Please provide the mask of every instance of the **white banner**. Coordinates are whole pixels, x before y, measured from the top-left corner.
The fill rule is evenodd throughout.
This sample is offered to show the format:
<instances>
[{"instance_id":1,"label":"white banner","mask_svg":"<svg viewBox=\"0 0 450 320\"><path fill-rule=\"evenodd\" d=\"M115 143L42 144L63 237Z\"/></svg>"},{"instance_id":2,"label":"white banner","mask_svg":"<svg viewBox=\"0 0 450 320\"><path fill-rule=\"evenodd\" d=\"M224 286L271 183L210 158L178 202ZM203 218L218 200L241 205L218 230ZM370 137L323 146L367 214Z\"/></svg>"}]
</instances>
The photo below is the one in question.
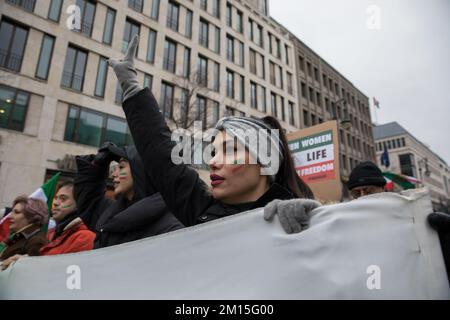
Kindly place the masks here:
<instances>
[{"instance_id":1,"label":"white banner","mask_svg":"<svg viewBox=\"0 0 450 320\"><path fill-rule=\"evenodd\" d=\"M450 299L450 290L437 234L427 225L426 217L432 210L428 194L424 190L405 196L389 193L369 196L347 203L322 207L314 210L310 228L300 234L288 235L283 231L277 219L270 223L263 220L262 209L157 237L109 248L76 254L22 259L6 271L0 273L0 299L233 299Z\"/></svg>"}]
</instances>

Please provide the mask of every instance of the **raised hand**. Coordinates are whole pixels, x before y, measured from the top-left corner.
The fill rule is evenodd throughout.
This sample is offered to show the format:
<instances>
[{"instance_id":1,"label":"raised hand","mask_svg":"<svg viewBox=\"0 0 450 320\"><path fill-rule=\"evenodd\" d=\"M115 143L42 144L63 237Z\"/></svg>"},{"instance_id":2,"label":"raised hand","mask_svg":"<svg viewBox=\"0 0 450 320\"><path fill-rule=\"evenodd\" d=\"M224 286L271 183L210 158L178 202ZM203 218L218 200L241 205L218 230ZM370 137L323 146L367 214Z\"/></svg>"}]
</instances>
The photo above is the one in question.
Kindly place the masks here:
<instances>
[{"instance_id":1,"label":"raised hand","mask_svg":"<svg viewBox=\"0 0 450 320\"><path fill-rule=\"evenodd\" d=\"M134 61L139 39L137 33L129 44L128 49L123 59L120 60L116 59L109 59L108 63L113 69L120 83L123 93L123 102L130 98L142 90L142 89L137 79L137 73L135 69Z\"/></svg>"}]
</instances>

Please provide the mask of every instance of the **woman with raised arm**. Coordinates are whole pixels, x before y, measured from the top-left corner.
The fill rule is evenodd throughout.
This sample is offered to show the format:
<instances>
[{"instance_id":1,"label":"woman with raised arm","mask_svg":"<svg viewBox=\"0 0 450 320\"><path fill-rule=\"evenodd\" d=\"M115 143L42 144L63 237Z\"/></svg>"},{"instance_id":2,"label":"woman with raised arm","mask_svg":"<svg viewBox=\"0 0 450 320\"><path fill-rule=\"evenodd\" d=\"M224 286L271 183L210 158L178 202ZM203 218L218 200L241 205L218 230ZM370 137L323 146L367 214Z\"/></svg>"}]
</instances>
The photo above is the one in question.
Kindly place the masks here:
<instances>
[{"instance_id":1,"label":"woman with raised arm","mask_svg":"<svg viewBox=\"0 0 450 320\"><path fill-rule=\"evenodd\" d=\"M274 200L284 200L300 198L308 198L303 201L303 217L291 213L279 217L286 232L298 232L306 211L310 211L320 205L313 198L312 192L296 173L283 131L279 131L280 139L268 134L271 150L275 150L280 164L278 171L271 176L261 174L264 166L254 145L250 144L242 133L251 130L268 132L272 129L282 129L276 119L269 117L261 120L243 117L230 117L220 120L216 127L218 131L213 143L214 149L213 157L209 163L212 183L210 188L202 181L196 171L184 164L175 164L171 157L175 144L171 139L171 133L154 97L148 88L142 89L138 82L134 62L138 39L137 34L132 40L123 60L109 59L109 65L114 69L123 90L124 96L123 106L130 130L138 151L142 158L146 171L155 187L159 191L170 210L184 225L190 226L265 206ZM229 163L226 157L233 153L233 159L242 160L235 163ZM235 141L245 148L236 148ZM267 214L265 218L268 220L274 217ZM226 149L233 144L233 150Z\"/></svg>"}]
</instances>

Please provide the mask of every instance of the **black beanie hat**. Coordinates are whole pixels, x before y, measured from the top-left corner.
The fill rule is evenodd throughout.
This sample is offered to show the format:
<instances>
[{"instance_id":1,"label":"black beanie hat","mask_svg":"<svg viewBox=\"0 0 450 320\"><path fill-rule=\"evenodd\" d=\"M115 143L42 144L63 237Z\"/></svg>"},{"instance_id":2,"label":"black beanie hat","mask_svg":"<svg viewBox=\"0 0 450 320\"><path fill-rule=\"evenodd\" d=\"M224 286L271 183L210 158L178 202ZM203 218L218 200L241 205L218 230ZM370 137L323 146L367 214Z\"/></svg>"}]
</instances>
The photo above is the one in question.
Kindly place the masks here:
<instances>
[{"instance_id":1,"label":"black beanie hat","mask_svg":"<svg viewBox=\"0 0 450 320\"><path fill-rule=\"evenodd\" d=\"M348 189L351 190L354 188L362 186L378 186L383 187L386 185L386 181L380 169L371 161L361 163L356 167L352 170L348 183Z\"/></svg>"}]
</instances>

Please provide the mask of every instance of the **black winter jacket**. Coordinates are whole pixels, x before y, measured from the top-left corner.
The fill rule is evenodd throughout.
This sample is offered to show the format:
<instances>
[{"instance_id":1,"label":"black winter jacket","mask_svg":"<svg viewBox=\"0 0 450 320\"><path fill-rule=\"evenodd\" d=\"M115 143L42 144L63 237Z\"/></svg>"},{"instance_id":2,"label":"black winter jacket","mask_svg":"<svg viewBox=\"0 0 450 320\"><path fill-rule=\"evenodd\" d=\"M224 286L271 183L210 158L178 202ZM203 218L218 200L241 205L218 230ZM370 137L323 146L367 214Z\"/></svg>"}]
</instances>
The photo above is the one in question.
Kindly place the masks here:
<instances>
[{"instance_id":1,"label":"black winter jacket","mask_svg":"<svg viewBox=\"0 0 450 320\"><path fill-rule=\"evenodd\" d=\"M184 227L169 211L159 193L157 193L146 177L139 155L134 147L126 147L127 158L131 169L135 194L133 202L120 195L117 200L112 200L105 197L106 183L109 167L100 168L92 164L95 155L76 156L78 171L75 177L75 183L74 192L80 216L89 229L97 233L94 247L99 248L111 246L161 234L176 230Z\"/></svg>"},{"instance_id":2,"label":"black winter jacket","mask_svg":"<svg viewBox=\"0 0 450 320\"><path fill-rule=\"evenodd\" d=\"M296 198L290 191L277 184L273 184L269 190L259 199L255 202L239 205L227 205L220 201L213 198L208 187L200 178L196 171L184 164L178 165L174 164L171 159L172 150L176 143L171 140L171 132L167 125L156 101L150 90L147 88L142 90L137 94L124 102L123 106L131 133L148 175L156 188L162 196L171 212L186 226L190 226L239 213L245 211L261 207L276 199L286 200Z\"/></svg>"}]
</instances>

